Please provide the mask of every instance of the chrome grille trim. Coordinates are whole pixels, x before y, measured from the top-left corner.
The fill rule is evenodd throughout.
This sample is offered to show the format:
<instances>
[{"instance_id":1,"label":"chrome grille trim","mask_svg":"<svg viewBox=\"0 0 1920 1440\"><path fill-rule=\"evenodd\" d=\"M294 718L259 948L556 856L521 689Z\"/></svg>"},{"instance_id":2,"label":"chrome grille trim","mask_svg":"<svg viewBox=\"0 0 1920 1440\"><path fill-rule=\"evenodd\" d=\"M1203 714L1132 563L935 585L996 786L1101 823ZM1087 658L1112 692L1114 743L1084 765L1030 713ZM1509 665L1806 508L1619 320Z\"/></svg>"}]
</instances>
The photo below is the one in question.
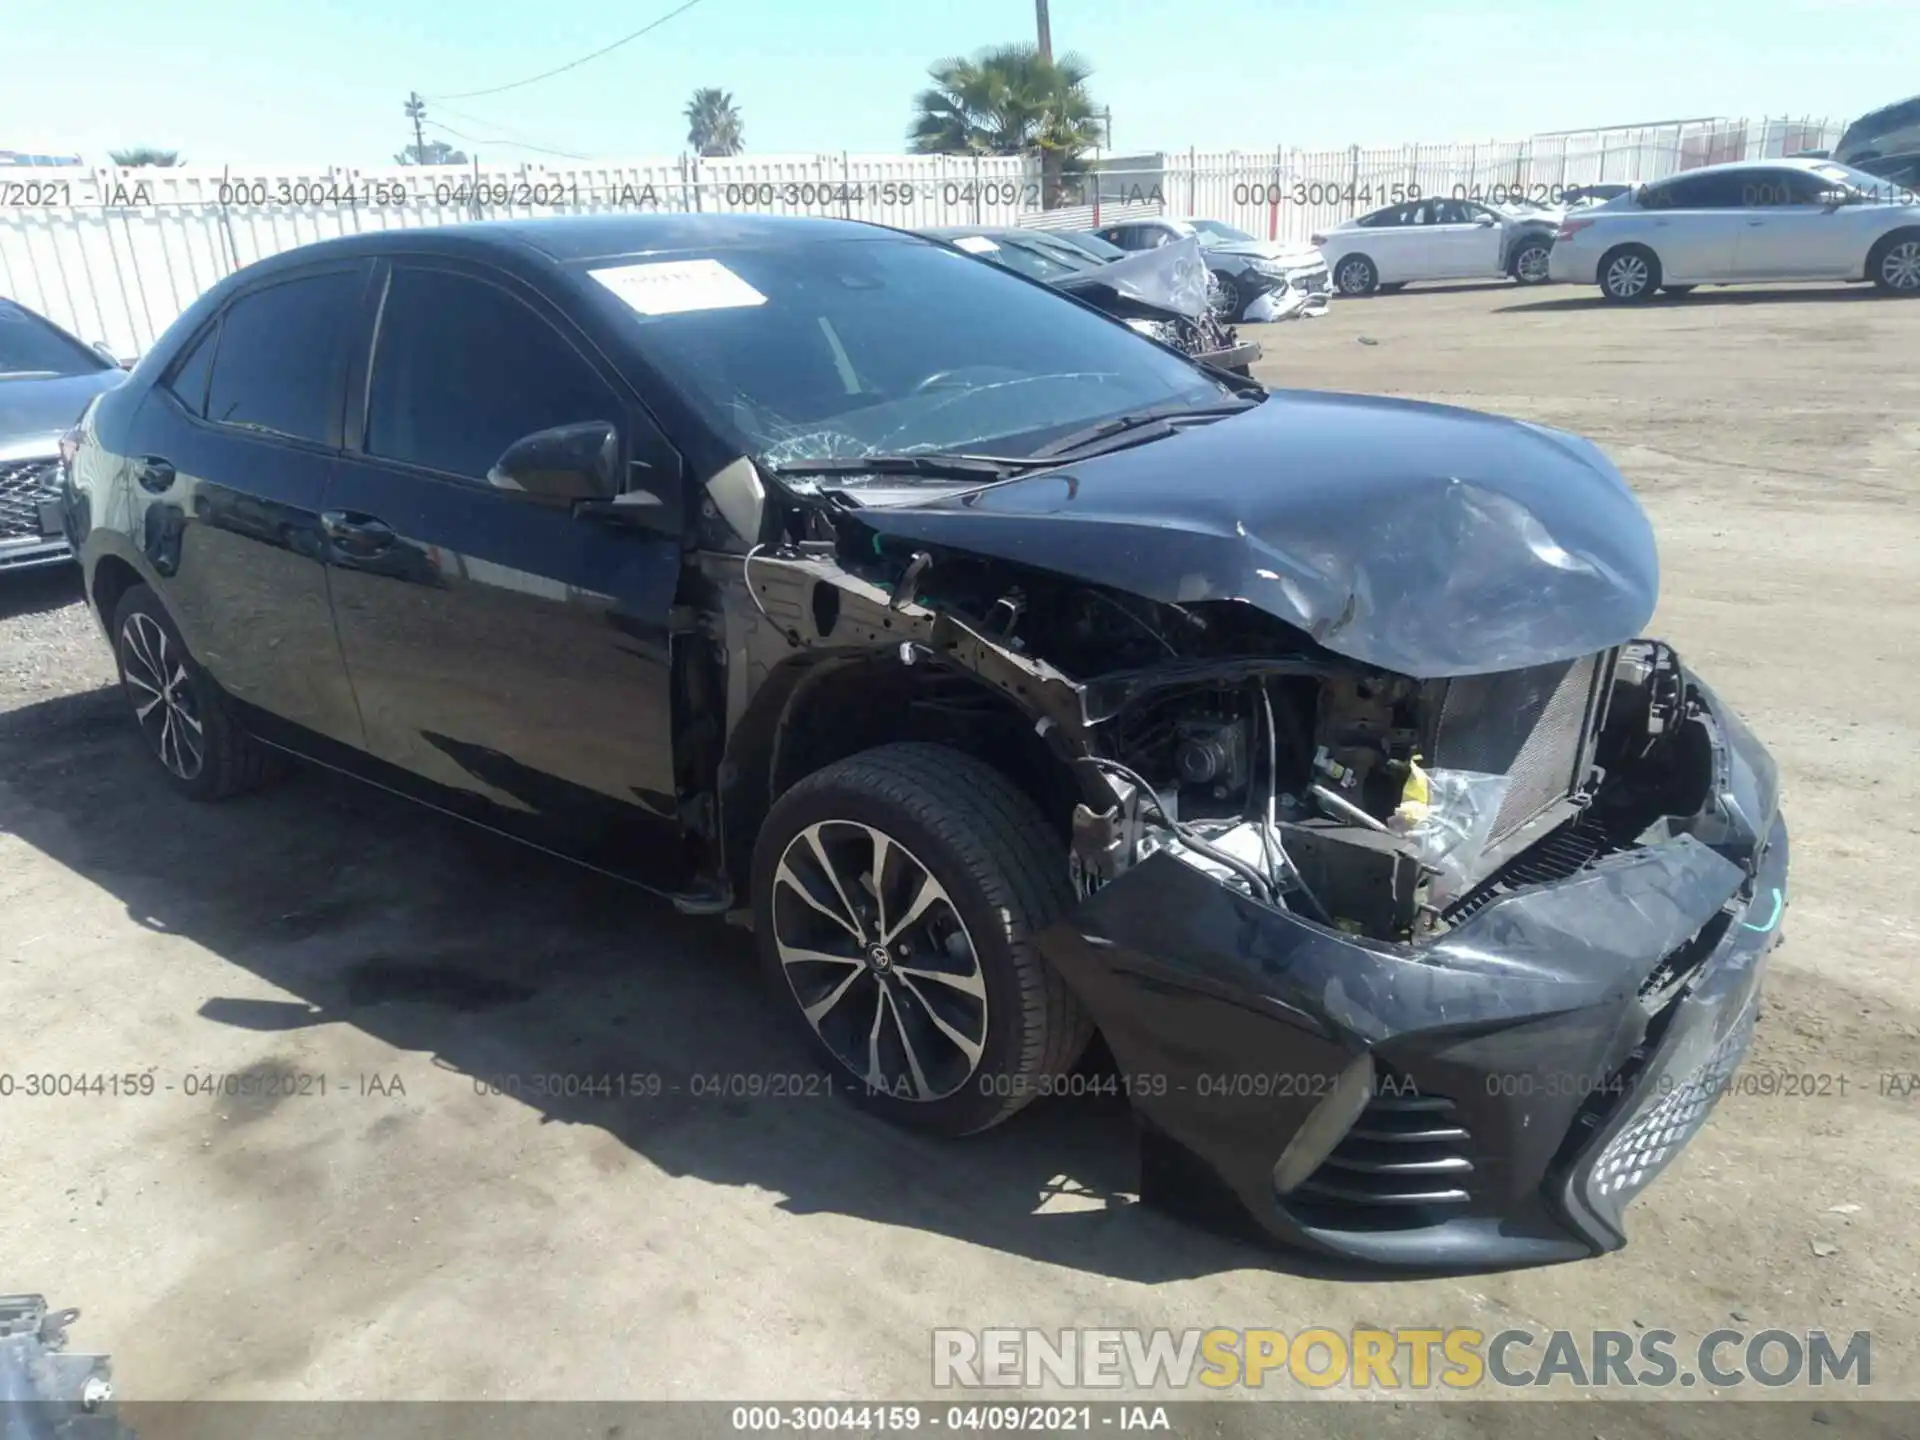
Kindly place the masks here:
<instances>
[{"instance_id":1,"label":"chrome grille trim","mask_svg":"<svg viewBox=\"0 0 1920 1440\"><path fill-rule=\"evenodd\" d=\"M38 515L38 502L53 491L60 463L56 456L15 461L0 461L0 541L43 538Z\"/></svg>"}]
</instances>

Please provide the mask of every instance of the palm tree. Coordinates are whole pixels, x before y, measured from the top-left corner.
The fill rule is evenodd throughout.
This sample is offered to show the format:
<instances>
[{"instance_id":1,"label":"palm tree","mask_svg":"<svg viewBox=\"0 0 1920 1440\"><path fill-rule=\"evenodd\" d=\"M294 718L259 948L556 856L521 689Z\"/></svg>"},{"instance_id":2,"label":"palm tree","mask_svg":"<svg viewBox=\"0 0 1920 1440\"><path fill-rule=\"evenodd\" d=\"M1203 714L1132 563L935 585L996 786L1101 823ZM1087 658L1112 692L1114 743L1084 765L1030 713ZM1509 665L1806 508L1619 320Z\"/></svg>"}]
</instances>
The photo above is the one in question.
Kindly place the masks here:
<instances>
[{"instance_id":1,"label":"palm tree","mask_svg":"<svg viewBox=\"0 0 1920 1440\"><path fill-rule=\"evenodd\" d=\"M115 165L122 168L150 167L174 167L183 163L178 151L164 150L146 146L137 146L123 150L109 151L110 157Z\"/></svg>"},{"instance_id":2,"label":"palm tree","mask_svg":"<svg viewBox=\"0 0 1920 1440\"><path fill-rule=\"evenodd\" d=\"M1080 155L1097 143L1100 127L1087 85L1091 67L1075 54L1044 60L1034 45L1017 44L990 48L971 59L957 58L940 61L929 72L936 85L915 97L916 115L908 137L913 152L980 155L1039 155L1042 165L1044 204L1057 204L1062 178Z\"/></svg>"},{"instance_id":3,"label":"palm tree","mask_svg":"<svg viewBox=\"0 0 1920 1440\"><path fill-rule=\"evenodd\" d=\"M687 142L698 155L708 157L736 155L744 148L743 121L731 95L717 88L705 87L695 91L684 112L689 128Z\"/></svg>"}]
</instances>

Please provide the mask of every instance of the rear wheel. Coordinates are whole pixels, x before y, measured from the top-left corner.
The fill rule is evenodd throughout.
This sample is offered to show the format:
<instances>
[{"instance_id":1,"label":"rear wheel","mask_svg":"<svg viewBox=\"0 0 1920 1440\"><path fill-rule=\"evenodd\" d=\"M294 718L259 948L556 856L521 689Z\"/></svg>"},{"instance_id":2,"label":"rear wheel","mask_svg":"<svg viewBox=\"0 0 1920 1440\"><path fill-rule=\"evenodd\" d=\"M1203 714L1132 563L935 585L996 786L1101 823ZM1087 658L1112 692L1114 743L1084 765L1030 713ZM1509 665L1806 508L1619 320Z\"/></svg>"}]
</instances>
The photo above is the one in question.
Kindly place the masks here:
<instances>
[{"instance_id":1,"label":"rear wheel","mask_svg":"<svg viewBox=\"0 0 1920 1440\"><path fill-rule=\"evenodd\" d=\"M1907 296L1920 295L1920 230L1905 230L1889 235L1876 244L1869 258L1866 272L1875 284L1884 291Z\"/></svg>"},{"instance_id":2,"label":"rear wheel","mask_svg":"<svg viewBox=\"0 0 1920 1440\"><path fill-rule=\"evenodd\" d=\"M1511 272L1515 280L1522 285L1534 285L1546 283L1549 277L1550 244L1543 240L1524 240L1514 254Z\"/></svg>"},{"instance_id":3,"label":"rear wheel","mask_svg":"<svg viewBox=\"0 0 1920 1440\"><path fill-rule=\"evenodd\" d=\"M1623 245L1608 252L1602 258L1598 268L1599 285L1605 298L1616 303L1642 303L1660 288L1661 274L1658 260L1650 250L1641 245Z\"/></svg>"},{"instance_id":4,"label":"rear wheel","mask_svg":"<svg viewBox=\"0 0 1920 1440\"><path fill-rule=\"evenodd\" d=\"M260 787L280 773L279 755L258 742L235 721L219 688L192 658L170 617L150 587L136 583L121 596L112 621L115 651L123 690L143 737L174 788L190 798L213 801Z\"/></svg>"},{"instance_id":5,"label":"rear wheel","mask_svg":"<svg viewBox=\"0 0 1920 1440\"><path fill-rule=\"evenodd\" d=\"M1372 294L1380 287L1377 269L1368 257L1361 255L1353 255L1342 259L1336 268L1334 276L1335 286L1342 295L1354 297Z\"/></svg>"},{"instance_id":6,"label":"rear wheel","mask_svg":"<svg viewBox=\"0 0 1920 1440\"><path fill-rule=\"evenodd\" d=\"M992 766L945 746L907 743L883 746L829 765L798 783L774 806L755 845L753 907L762 965L777 1003L790 1012L814 1052L857 1100L894 1121L943 1135L963 1135L992 1127L1018 1110L1038 1090L1041 1077L1069 1072L1088 1043L1092 1023L1037 948L1036 936L1074 902L1062 841L1028 797Z\"/></svg>"}]
</instances>

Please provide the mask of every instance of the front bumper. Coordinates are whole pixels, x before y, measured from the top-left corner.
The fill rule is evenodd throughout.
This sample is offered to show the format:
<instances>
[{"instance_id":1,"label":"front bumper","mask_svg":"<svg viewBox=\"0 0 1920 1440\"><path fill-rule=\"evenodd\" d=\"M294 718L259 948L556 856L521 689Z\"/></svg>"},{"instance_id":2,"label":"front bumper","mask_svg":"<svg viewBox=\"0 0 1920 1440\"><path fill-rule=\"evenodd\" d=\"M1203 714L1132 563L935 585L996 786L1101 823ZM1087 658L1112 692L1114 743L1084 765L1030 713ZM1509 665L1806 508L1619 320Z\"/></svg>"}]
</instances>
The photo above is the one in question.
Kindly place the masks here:
<instances>
[{"instance_id":1,"label":"front bumper","mask_svg":"<svg viewBox=\"0 0 1920 1440\"><path fill-rule=\"evenodd\" d=\"M64 562L72 558L57 486L58 458L32 456L0 460L0 572Z\"/></svg>"},{"instance_id":2,"label":"front bumper","mask_svg":"<svg viewBox=\"0 0 1920 1440\"><path fill-rule=\"evenodd\" d=\"M1046 932L1042 948L1091 1010L1127 1079L1142 1143L1142 1200L1214 1228L1247 1231L1330 1256L1410 1270L1480 1269L1582 1258L1624 1245L1623 1208L1698 1131L1751 1040L1764 961L1777 938L1787 885L1788 843L1766 754L1705 686L1696 686L1714 736L1709 807L1671 839L1612 855L1564 879L1506 893L1434 943L1408 950L1339 934L1258 903L1163 852L1128 871ZM1366 1069L1364 1090L1340 1082Z\"/></svg>"}]
</instances>

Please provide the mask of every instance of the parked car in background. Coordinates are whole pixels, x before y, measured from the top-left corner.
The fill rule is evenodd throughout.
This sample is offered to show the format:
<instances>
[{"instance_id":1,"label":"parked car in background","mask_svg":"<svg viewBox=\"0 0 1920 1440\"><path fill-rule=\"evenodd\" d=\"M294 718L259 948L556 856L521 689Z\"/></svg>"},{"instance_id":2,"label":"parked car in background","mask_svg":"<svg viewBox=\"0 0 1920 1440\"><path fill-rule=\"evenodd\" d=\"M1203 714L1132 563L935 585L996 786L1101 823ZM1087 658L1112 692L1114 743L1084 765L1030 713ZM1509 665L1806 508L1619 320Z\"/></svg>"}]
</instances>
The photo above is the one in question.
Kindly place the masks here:
<instances>
[{"instance_id":1,"label":"parked car in background","mask_svg":"<svg viewBox=\"0 0 1920 1440\"><path fill-rule=\"evenodd\" d=\"M1090 231L1048 231L1047 233L1080 249L1094 258L1104 261L1118 259L1129 252L1111 244Z\"/></svg>"},{"instance_id":2,"label":"parked car in background","mask_svg":"<svg viewBox=\"0 0 1920 1440\"><path fill-rule=\"evenodd\" d=\"M1604 204L1630 192L1634 187L1626 183L1607 182L1566 188L1562 197L1562 209L1568 211Z\"/></svg>"},{"instance_id":3,"label":"parked car in background","mask_svg":"<svg viewBox=\"0 0 1920 1440\"><path fill-rule=\"evenodd\" d=\"M1651 183L1600 207L1566 216L1551 254L1553 279L1598 287L1609 301L1642 302L1661 290L1682 295L1698 285L1817 280L1869 280L1890 293L1920 295L1920 205L1883 179L1832 161L1778 159L1702 167Z\"/></svg>"},{"instance_id":4,"label":"parked car in background","mask_svg":"<svg viewBox=\"0 0 1920 1440\"><path fill-rule=\"evenodd\" d=\"M1313 247L1287 242L1263 240L1217 220L1156 217L1130 220L1102 227L1093 233L1127 252L1138 252L1189 238L1198 239L1215 279L1213 306L1216 317L1227 323L1243 320L1262 322L1324 315L1331 291L1325 258Z\"/></svg>"},{"instance_id":5,"label":"parked car in background","mask_svg":"<svg viewBox=\"0 0 1920 1440\"><path fill-rule=\"evenodd\" d=\"M1098 1029L1137 1109L1142 1200L1338 1257L1444 1271L1576 1259L1625 1244L1624 1209L1697 1132L1749 1046L1790 863L1774 763L1732 710L1663 643L1641 638L1658 593L1654 534L1630 487L1591 442L1535 424L1400 399L1266 390L1197 365L1047 288L896 229L802 216L613 214L361 233L278 254L218 281L84 417L63 499L139 742L182 800L216 800L266 783L291 751L648 886L692 913L748 912L771 998L842 1097L939 1136L984 1131L1067 1079ZM1288 1085L1235 1086L1284 1066Z\"/></svg>"},{"instance_id":6,"label":"parked car in background","mask_svg":"<svg viewBox=\"0 0 1920 1440\"><path fill-rule=\"evenodd\" d=\"M0 298L0 572L67 561L71 554L56 505L61 440L95 396L124 381L125 373L103 347L89 347L45 318L11 300Z\"/></svg>"},{"instance_id":7,"label":"parked car in background","mask_svg":"<svg viewBox=\"0 0 1920 1440\"><path fill-rule=\"evenodd\" d=\"M1120 319L1139 332L1175 348L1193 359L1247 376L1262 350L1256 343L1242 342L1233 329L1217 320L1209 306L1205 267L1196 244L1190 240L1105 262L1044 232L1013 228L987 230L970 227L942 227L917 232L1038 281L1052 285ZM1181 272L1183 259L1195 271L1197 284L1188 284Z\"/></svg>"},{"instance_id":8,"label":"parked car in background","mask_svg":"<svg viewBox=\"0 0 1920 1440\"><path fill-rule=\"evenodd\" d=\"M1524 285L1545 283L1549 277L1547 260L1560 219L1559 215L1507 210L1474 200L1429 197L1388 206L1346 221L1312 238L1327 258L1338 294L1352 297L1394 291L1416 281L1511 278Z\"/></svg>"},{"instance_id":9,"label":"parked car in background","mask_svg":"<svg viewBox=\"0 0 1920 1440\"><path fill-rule=\"evenodd\" d=\"M1910 190L1920 190L1920 95L1865 114L1850 124L1833 150L1832 159L1875 176L1893 186Z\"/></svg>"}]
</instances>

